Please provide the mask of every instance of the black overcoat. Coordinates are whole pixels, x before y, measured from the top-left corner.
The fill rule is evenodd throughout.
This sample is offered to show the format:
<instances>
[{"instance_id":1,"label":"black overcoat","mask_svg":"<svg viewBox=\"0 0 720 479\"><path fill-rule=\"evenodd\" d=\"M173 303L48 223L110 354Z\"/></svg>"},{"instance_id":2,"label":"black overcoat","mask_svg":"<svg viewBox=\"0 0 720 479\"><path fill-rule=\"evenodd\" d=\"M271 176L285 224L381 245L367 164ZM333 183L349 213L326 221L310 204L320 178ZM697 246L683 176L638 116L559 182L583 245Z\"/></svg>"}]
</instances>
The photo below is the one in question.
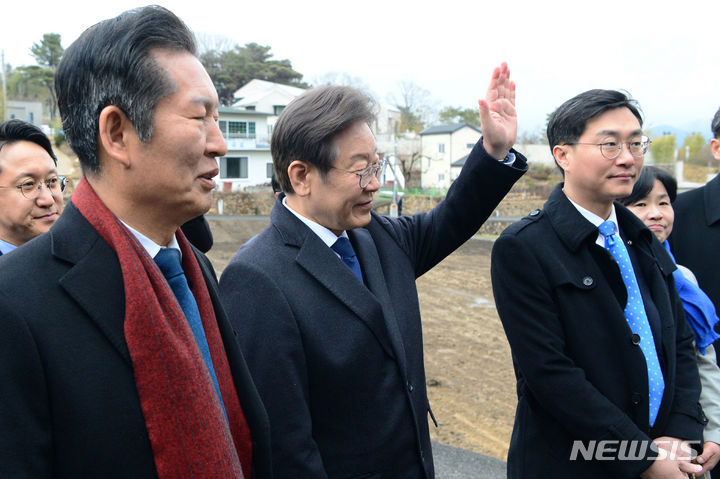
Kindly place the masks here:
<instances>
[{"instance_id":1,"label":"black overcoat","mask_svg":"<svg viewBox=\"0 0 720 479\"><path fill-rule=\"evenodd\" d=\"M669 239L672 251L678 263L687 267L694 273L702 290L711 298L717 311L720 311L720 242L720 174L704 186L681 194L677 198L673 205L675 212L675 217L673 230ZM720 347L720 342L716 342L716 348Z\"/></svg>"},{"instance_id":2,"label":"black overcoat","mask_svg":"<svg viewBox=\"0 0 720 479\"><path fill-rule=\"evenodd\" d=\"M65 478L157 478L157 473L133 375L132 365L123 331L125 299L120 267L116 254L70 202L52 229L0 259L0 473L0 477ZM207 258L194 249L209 291L241 405L251 430L253 445L253 477L271 478L269 425L266 414L218 298L215 274Z\"/></svg>"},{"instance_id":3,"label":"black overcoat","mask_svg":"<svg viewBox=\"0 0 720 479\"><path fill-rule=\"evenodd\" d=\"M657 346L665 381L665 392L655 426L649 427L647 366L644 357L624 316L627 293L617 265L609 252L595 243L599 230L583 217L569 201L558 184L544 207L506 229L492 248L491 270L496 306L510 344L516 373L518 402L508 458L508 478L634 478L650 466L651 448L637 460L587 461L570 459L574 440L643 441L664 435L699 441L705 420L698 403L700 387L691 331L684 318L683 308L675 290L672 274L675 265L651 232L627 209L615 202L618 223L625 243L635 256L644 278L660 317L661 341ZM606 443L619 449L620 443Z\"/></svg>"}]
</instances>

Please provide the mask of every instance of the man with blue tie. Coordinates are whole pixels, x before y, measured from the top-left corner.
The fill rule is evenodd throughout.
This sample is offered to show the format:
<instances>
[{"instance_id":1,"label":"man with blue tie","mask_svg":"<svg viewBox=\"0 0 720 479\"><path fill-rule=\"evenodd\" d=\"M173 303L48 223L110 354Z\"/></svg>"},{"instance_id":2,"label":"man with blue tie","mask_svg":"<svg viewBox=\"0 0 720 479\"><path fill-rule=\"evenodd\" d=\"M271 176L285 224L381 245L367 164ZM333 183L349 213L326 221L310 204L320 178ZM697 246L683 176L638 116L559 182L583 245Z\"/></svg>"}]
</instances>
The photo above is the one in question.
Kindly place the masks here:
<instances>
[{"instance_id":1,"label":"man with blue tie","mask_svg":"<svg viewBox=\"0 0 720 479\"><path fill-rule=\"evenodd\" d=\"M349 87L323 87L308 91L286 106L274 128L271 146L275 173L282 189L271 215L271 225L240 250L221 276L220 293L270 418L274 474L284 478L434 478L428 423L429 405L425 386L420 315L415 280L470 238L526 169L525 159L511 149L516 137L515 88L505 64L494 71L486 99L479 101L483 135L442 203L428 213L391 219L372 212L372 204L385 164L377 158L375 139L369 127L372 122L371 100L364 93Z\"/></svg>"},{"instance_id":2,"label":"man with blue tie","mask_svg":"<svg viewBox=\"0 0 720 479\"><path fill-rule=\"evenodd\" d=\"M216 158L226 153L226 145L217 124L218 97L212 82L197 58L194 35L180 19L162 7L152 6L129 11L90 27L64 52L55 81L65 134L78 157L84 174L64 212L49 232L0 259L0 369L0 477L247 478L271 478L269 427L267 416L218 297L215 274L208 259L187 241L179 226L209 210L218 170Z\"/></svg>"},{"instance_id":3,"label":"man with blue tie","mask_svg":"<svg viewBox=\"0 0 720 479\"><path fill-rule=\"evenodd\" d=\"M699 446L705 418L698 404L700 386L693 348L693 334L687 324L672 278L674 264L650 230L615 199L629 195L641 170L650 140L642 133L642 117L635 102L622 92L592 89L565 102L553 113L546 130L552 153L565 179L551 194L544 207L505 230L493 247L491 269L496 305L512 351L517 380L518 406L508 457L508 478L682 478L701 469L687 453L690 440Z\"/></svg>"}]
</instances>

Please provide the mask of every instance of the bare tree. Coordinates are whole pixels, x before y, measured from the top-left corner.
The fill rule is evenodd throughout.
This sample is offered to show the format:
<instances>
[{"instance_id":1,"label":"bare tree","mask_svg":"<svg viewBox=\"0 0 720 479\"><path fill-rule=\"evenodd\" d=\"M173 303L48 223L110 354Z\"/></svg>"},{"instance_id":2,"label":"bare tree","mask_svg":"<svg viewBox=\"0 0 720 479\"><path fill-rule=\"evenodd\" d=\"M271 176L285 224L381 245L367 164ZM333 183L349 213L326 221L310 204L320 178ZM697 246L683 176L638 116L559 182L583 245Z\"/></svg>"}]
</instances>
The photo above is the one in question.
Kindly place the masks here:
<instances>
[{"instance_id":1,"label":"bare tree","mask_svg":"<svg viewBox=\"0 0 720 479\"><path fill-rule=\"evenodd\" d=\"M223 35L207 33L202 33L195 33L198 49L198 55L201 56L208 52L215 52L219 53L231 50L235 47L236 43L229 37Z\"/></svg>"},{"instance_id":2,"label":"bare tree","mask_svg":"<svg viewBox=\"0 0 720 479\"><path fill-rule=\"evenodd\" d=\"M414 177L414 173L419 171L421 166L421 161L423 157L419 151L415 151L409 154L399 154L397 158L397 165L405 179L406 188L412 182L416 182L416 178Z\"/></svg>"},{"instance_id":3,"label":"bare tree","mask_svg":"<svg viewBox=\"0 0 720 479\"><path fill-rule=\"evenodd\" d=\"M396 107L401 112L401 120L396 133L407 131L411 131L418 132L425 128L435 116L435 105L430 92L411 81L400 81L397 94L392 94L388 96L388 101Z\"/></svg>"},{"instance_id":4,"label":"bare tree","mask_svg":"<svg viewBox=\"0 0 720 479\"><path fill-rule=\"evenodd\" d=\"M526 130L522 131L519 135L516 142L518 144L549 144L543 128L538 128L534 131Z\"/></svg>"},{"instance_id":5,"label":"bare tree","mask_svg":"<svg viewBox=\"0 0 720 479\"><path fill-rule=\"evenodd\" d=\"M345 72L331 71L322 75L314 77L311 81L312 86L336 85L343 86L349 86L361 90L374 97L369 86L365 82L361 77L353 76Z\"/></svg>"}]
</instances>

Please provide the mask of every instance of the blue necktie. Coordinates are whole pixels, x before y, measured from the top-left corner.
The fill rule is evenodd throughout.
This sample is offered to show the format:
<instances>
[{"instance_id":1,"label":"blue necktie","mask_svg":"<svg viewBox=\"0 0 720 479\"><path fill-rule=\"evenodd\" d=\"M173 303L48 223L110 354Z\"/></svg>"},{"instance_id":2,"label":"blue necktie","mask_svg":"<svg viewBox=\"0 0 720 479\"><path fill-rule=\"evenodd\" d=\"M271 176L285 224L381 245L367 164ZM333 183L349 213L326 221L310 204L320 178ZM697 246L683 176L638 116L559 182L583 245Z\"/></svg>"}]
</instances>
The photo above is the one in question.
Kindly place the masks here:
<instances>
[{"instance_id":1,"label":"blue necktie","mask_svg":"<svg viewBox=\"0 0 720 479\"><path fill-rule=\"evenodd\" d=\"M605 246L618 263L627 291L628 298L624 312L627 321L632 332L640 336L640 347L645 357L648 372L649 388L649 422L650 426L654 425L660 406L664 390L664 380L650 326L638 284L628 252L622 240L615 232L615 224L611 221L605 221L599 226L599 230L605 239Z\"/></svg>"},{"instance_id":2,"label":"blue necktie","mask_svg":"<svg viewBox=\"0 0 720 479\"><path fill-rule=\"evenodd\" d=\"M344 237L339 237L331 247L341 258L342 260L360 280L362 283L363 278L360 266L353 248L348 238Z\"/></svg>"},{"instance_id":3,"label":"blue necktie","mask_svg":"<svg viewBox=\"0 0 720 479\"><path fill-rule=\"evenodd\" d=\"M212 380L224 412L224 406L217 379L213 365L199 310L182 268L180 251L174 248L162 248L154 259L156 263L165 277L185 315Z\"/></svg>"}]
</instances>

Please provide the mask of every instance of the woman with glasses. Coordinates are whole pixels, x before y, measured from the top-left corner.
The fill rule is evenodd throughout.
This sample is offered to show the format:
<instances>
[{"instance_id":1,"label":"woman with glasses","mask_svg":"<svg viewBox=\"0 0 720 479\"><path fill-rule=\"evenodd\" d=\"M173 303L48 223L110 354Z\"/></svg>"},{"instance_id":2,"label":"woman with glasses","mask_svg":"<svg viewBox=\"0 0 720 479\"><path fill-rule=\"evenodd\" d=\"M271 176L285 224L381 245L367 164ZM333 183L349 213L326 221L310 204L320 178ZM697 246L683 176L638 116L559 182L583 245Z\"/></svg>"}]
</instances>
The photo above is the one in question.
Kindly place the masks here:
<instances>
[{"instance_id":1,"label":"woman with glasses","mask_svg":"<svg viewBox=\"0 0 720 479\"><path fill-rule=\"evenodd\" d=\"M702 454L696 460L703 465L703 473L713 468L720 458L720 371L716 363L716 356L712 343L720 337L712 328L719 320L712 302L698 286L693 273L681 264L673 274L677 291L683 303L687 320L695 335L698 365L702 389L700 402L709 421L704 430L704 438L705 442ZM677 182L670 174L659 168L646 165L634 186L631 195L619 201L642 220L673 257L667 239L672 231L674 219L673 203L677 192Z\"/></svg>"}]
</instances>

